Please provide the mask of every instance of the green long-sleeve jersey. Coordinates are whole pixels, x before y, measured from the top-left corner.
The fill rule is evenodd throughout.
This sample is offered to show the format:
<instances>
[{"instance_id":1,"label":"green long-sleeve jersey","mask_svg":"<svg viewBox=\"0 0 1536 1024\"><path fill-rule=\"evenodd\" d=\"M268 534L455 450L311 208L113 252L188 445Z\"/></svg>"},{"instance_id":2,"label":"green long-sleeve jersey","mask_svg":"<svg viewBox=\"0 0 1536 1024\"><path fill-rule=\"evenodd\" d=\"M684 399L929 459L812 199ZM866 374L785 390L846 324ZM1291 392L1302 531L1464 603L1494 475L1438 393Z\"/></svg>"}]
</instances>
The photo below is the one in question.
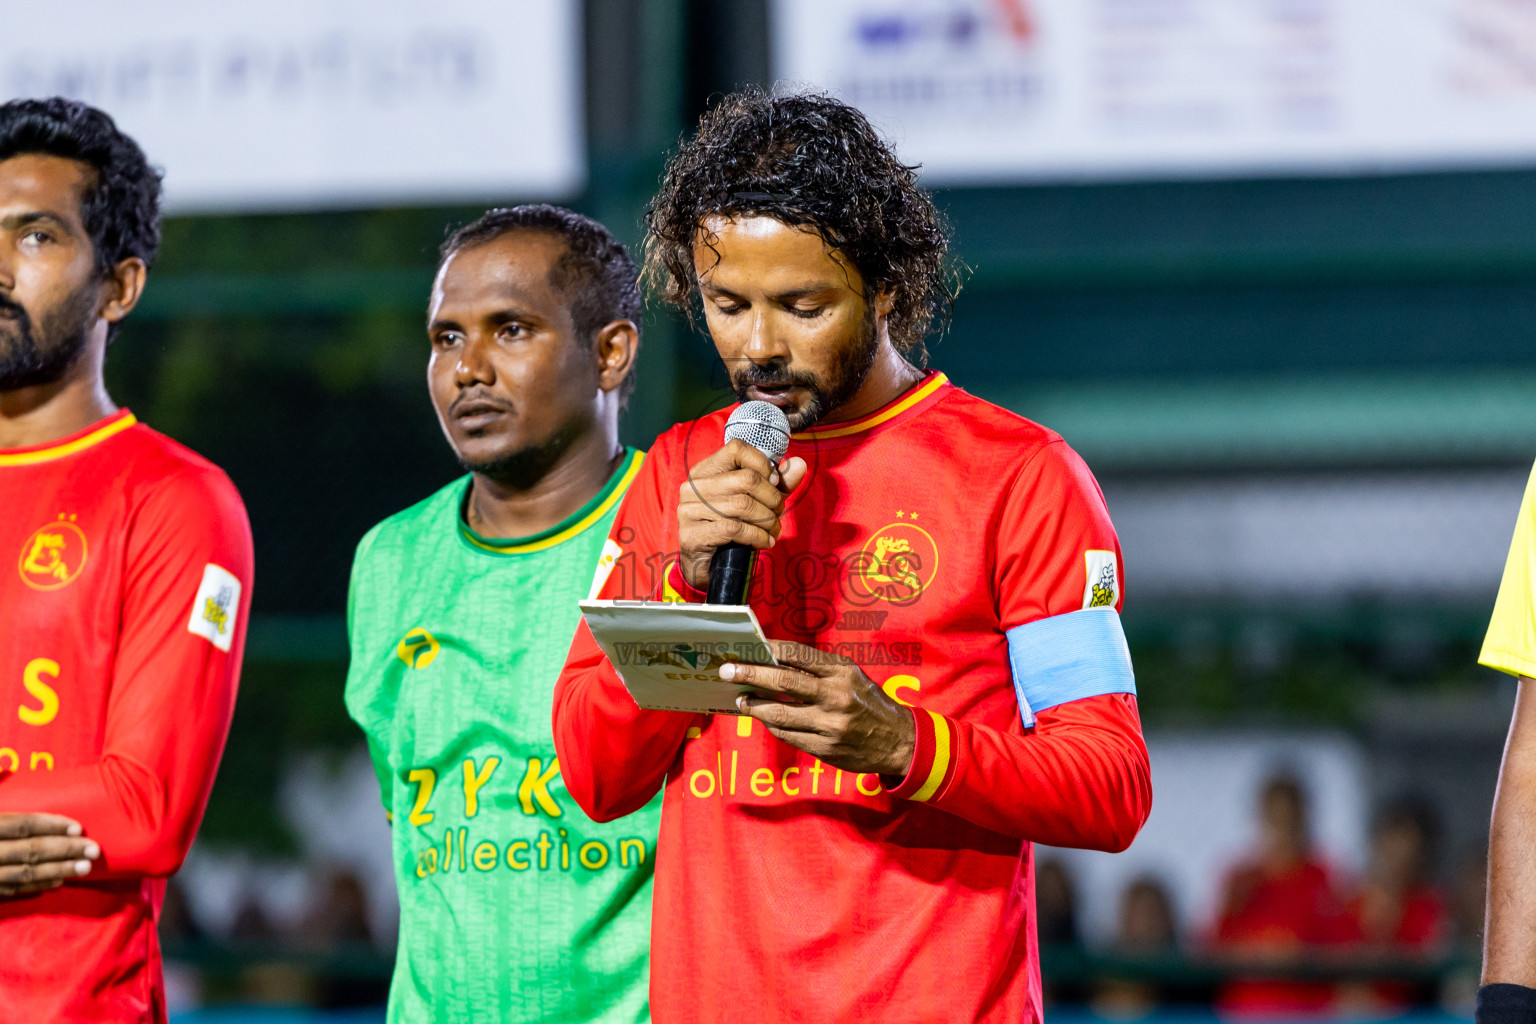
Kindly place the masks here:
<instances>
[{"instance_id":1,"label":"green long-sleeve jersey","mask_svg":"<svg viewBox=\"0 0 1536 1024\"><path fill-rule=\"evenodd\" d=\"M661 799L635 814L605 825L591 821L565 792L551 735L551 695L579 620L578 601L590 592L615 511L644 456L631 450L604 489L569 519L536 536L506 542L479 537L463 521L469 477L379 524L360 542L353 569L348 611L351 661L346 688L347 707L366 735L391 825L402 922L388 1011L391 1024L483 1022L633 1022L646 1020L652 878Z\"/></svg>"}]
</instances>

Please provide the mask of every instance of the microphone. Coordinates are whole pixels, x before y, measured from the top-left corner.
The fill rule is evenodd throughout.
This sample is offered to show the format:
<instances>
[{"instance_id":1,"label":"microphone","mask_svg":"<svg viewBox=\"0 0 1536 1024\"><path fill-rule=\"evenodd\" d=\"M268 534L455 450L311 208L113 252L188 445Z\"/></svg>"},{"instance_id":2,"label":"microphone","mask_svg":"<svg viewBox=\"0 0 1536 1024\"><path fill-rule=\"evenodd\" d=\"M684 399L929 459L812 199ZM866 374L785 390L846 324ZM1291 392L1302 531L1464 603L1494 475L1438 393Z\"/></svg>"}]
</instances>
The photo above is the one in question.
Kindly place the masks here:
<instances>
[{"instance_id":1,"label":"microphone","mask_svg":"<svg viewBox=\"0 0 1536 1024\"><path fill-rule=\"evenodd\" d=\"M764 454L775 467L789 448L790 428L786 415L779 407L764 401L750 401L740 405L730 416L724 431L725 441L742 440ZM708 603L739 605L745 603L757 549L748 545L732 542L718 548L712 555L707 595Z\"/></svg>"}]
</instances>

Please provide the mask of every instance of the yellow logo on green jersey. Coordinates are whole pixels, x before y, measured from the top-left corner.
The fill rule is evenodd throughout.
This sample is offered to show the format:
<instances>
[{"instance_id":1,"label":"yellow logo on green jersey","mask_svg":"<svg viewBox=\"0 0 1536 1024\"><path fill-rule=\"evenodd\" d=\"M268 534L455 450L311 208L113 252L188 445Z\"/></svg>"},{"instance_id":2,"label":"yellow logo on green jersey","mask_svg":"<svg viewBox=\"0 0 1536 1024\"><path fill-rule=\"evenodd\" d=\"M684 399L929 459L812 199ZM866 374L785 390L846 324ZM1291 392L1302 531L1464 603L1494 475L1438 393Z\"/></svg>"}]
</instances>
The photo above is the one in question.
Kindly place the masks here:
<instances>
[{"instance_id":1,"label":"yellow logo on green jersey","mask_svg":"<svg viewBox=\"0 0 1536 1024\"><path fill-rule=\"evenodd\" d=\"M440 651L440 643L423 628L417 628L408 632L400 641L396 650L397 657L410 667L416 669L423 669L430 665Z\"/></svg>"}]
</instances>

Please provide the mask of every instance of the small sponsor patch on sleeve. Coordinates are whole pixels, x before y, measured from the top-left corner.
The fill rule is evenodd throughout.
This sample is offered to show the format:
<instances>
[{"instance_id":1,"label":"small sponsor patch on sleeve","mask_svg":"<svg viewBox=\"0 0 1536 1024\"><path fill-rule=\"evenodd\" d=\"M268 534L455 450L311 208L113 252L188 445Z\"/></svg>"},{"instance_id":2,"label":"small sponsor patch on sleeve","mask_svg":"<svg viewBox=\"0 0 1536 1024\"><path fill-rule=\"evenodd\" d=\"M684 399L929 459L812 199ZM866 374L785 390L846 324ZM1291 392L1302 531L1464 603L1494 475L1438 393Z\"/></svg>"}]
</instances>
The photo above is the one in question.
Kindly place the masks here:
<instances>
[{"instance_id":1,"label":"small sponsor patch on sleeve","mask_svg":"<svg viewBox=\"0 0 1536 1024\"><path fill-rule=\"evenodd\" d=\"M1117 559L1115 552L1104 550L1086 550L1085 555L1086 581L1082 608L1114 607L1120 596Z\"/></svg>"},{"instance_id":2,"label":"small sponsor patch on sleeve","mask_svg":"<svg viewBox=\"0 0 1536 1024\"><path fill-rule=\"evenodd\" d=\"M206 639L221 651L228 652L231 646L236 625L242 584L234 575L220 566L210 563L205 568L202 581L193 604L188 631Z\"/></svg>"},{"instance_id":3,"label":"small sponsor patch on sleeve","mask_svg":"<svg viewBox=\"0 0 1536 1024\"><path fill-rule=\"evenodd\" d=\"M621 546L611 538L606 539L597 564L593 581L587 600L596 600L613 569L617 559L622 552Z\"/></svg>"}]
</instances>

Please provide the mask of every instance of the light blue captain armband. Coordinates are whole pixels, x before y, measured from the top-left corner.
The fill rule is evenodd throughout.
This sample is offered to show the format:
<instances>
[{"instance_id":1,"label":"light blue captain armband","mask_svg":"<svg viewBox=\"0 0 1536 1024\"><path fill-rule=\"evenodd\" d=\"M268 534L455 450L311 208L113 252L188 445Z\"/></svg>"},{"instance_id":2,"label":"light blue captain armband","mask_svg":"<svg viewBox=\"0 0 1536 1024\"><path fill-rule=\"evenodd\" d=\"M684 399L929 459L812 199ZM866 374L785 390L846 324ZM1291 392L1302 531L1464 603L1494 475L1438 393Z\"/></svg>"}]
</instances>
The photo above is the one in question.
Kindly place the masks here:
<instances>
[{"instance_id":1,"label":"light blue captain armband","mask_svg":"<svg viewBox=\"0 0 1536 1024\"><path fill-rule=\"evenodd\" d=\"M1131 658L1119 616L1113 607L1099 607L1052 616L1014 627L1006 632L1013 679L1025 728L1034 727L1037 712L1071 701L1105 694L1136 693Z\"/></svg>"}]
</instances>

